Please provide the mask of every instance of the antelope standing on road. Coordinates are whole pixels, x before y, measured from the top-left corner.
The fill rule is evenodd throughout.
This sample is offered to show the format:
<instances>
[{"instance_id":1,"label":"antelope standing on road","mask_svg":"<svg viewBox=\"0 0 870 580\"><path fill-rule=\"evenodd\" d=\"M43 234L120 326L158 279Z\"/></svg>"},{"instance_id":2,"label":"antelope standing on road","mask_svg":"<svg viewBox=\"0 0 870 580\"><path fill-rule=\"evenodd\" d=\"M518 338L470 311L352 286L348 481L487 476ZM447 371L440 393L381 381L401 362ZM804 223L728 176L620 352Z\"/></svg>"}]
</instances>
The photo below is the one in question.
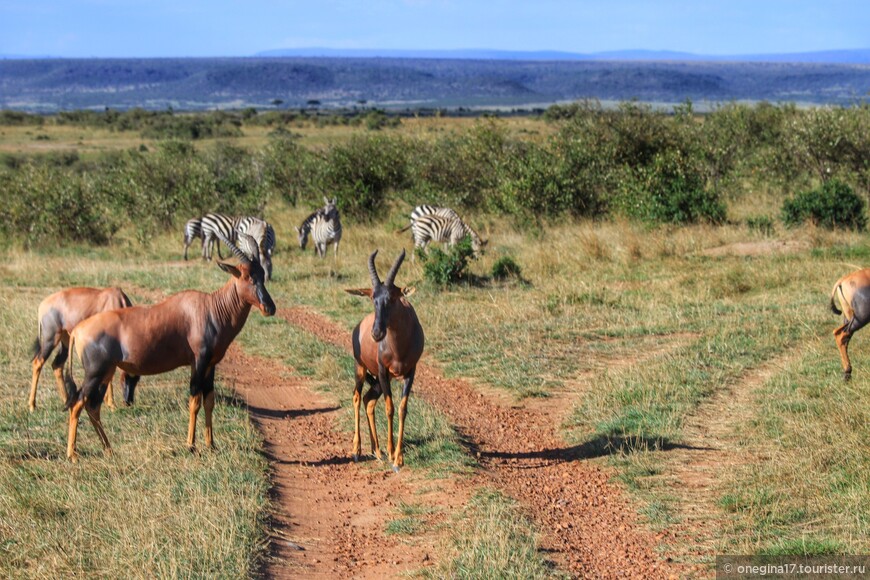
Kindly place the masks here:
<instances>
[{"instance_id":1,"label":"antelope standing on road","mask_svg":"<svg viewBox=\"0 0 870 580\"><path fill-rule=\"evenodd\" d=\"M259 308L264 316L274 315L276 307L265 286L265 273L258 259L255 241L245 234L240 235L250 250L247 254L226 239L221 239L240 259L239 266L218 262L219 267L231 275L231 279L220 289L210 294L189 290L172 295L162 302L148 307L135 307L98 314L78 325L71 333L69 350L75 350L81 360L85 377L80 390L73 380L73 355L70 359L65 381L67 406L70 410L67 457L73 461L77 460L75 447L77 426L81 412L85 409L105 449L109 452L110 446L100 421L100 410L107 382L117 367L125 371L124 394L126 403L132 403L135 387L141 375L160 374L188 364L191 370L190 382L188 448L194 450L196 421L200 406L205 408L205 442L208 447L213 447L212 412L214 405L214 368L223 358L232 341L243 327L252 306Z\"/></svg>"},{"instance_id":2,"label":"antelope standing on road","mask_svg":"<svg viewBox=\"0 0 870 580\"><path fill-rule=\"evenodd\" d=\"M387 454L393 465L393 470L398 471L403 465L402 445L408 398L413 384L417 365L424 348L424 334L414 309L405 297L413 293L413 288L400 288L393 283L405 255L404 249L399 255L382 284L379 278L375 264L377 249L370 255L368 263L373 288L351 289L345 290L351 294L370 297L374 306L374 312L365 317L352 331L352 343L356 367L353 399L355 422L355 430L353 442L353 456L356 461L360 454L360 409L362 384L367 381L370 386L362 400L366 407L372 451L376 458L381 459L374 415L375 406L380 394L384 393L385 407L388 418ZM403 380L403 388L399 411L399 425L397 446L393 447L393 404L390 382L394 378Z\"/></svg>"},{"instance_id":3,"label":"antelope standing on road","mask_svg":"<svg viewBox=\"0 0 870 580\"><path fill-rule=\"evenodd\" d=\"M131 301L120 288L110 288L102 289L78 287L59 291L45 298L38 307L38 334L33 346L32 371L32 380L29 399L29 411L35 411L37 387L41 371L47 359L54 349L60 344L60 350L53 360L51 365L57 382L57 388L62 400L66 400L62 370L68 356L69 346L69 334L78 323L95 314L105 311L133 306ZM109 407L114 408L110 378L107 389L106 398Z\"/></svg>"}]
</instances>

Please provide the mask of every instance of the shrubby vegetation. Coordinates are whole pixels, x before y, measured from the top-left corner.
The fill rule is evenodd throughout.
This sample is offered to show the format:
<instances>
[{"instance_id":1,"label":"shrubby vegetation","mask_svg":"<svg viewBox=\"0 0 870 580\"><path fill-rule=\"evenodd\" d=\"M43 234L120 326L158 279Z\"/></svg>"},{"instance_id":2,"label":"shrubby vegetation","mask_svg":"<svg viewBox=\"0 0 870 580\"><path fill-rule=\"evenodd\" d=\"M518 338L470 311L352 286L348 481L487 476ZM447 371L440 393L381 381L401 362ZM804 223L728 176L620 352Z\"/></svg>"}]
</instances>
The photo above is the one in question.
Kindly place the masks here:
<instances>
[{"instance_id":1,"label":"shrubby vegetation","mask_svg":"<svg viewBox=\"0 0 870 580\"><path fill-rule=\"evenodd\" d=\"M388 130L398 119L379 110L325 114L313 111L244 111L195 114L143 111L71 111L50 118L4 111L0 122L9 125L69 124L96 125L163 138L157 145L82 160L74 151L37 156L5 155L0 166L0 182L8 202L0 210L0 230L7 238L34 245L72 240L106 244L121 227L131 224L141 242L205 210L261 214L275 194L293 204L317 201L324 195L337 196L340 209L352 220L383 220L391 200L448 205L464 211L494 212L516 217L517 222L539 228L542 220L570 217L608 218L616 215L653 224L720 223L726 219L728 202L762 188L785 200L791 191L804 191L783 206L783 220L790 224L810 220L822 225L861 228L866 224L864 201L870 190L870 107L798 109L792 106L724 104L708 115L696 115L688 102L667 114L633 101L609 110L589 101L548 108L541 121L554 124L544 139L513 135L499 119L482 118L472 128L431 138L404 136ZM357 124L364 128L347 141L315 149L301 146L290 129L301 124ZM246 125L274 126L268 144L251 150L232 143ZM213 147L194 148L196 138L225 137Z\"/></svg>"},{"instance_id":2,"label":"shrubby vegetation","mask_svg":"<svg viewBox=\"0 0 870 580\"><path fill-rule=\"evenodd\" d=\"M845 228L863 231L866 227L867 222L865 201L854 192L850 186L836 180L826 181L819 189L801 192L792 198L786 200L782 209L784 223L788 226L809 222L828 229Z\"/></svg>"}]
</instances>

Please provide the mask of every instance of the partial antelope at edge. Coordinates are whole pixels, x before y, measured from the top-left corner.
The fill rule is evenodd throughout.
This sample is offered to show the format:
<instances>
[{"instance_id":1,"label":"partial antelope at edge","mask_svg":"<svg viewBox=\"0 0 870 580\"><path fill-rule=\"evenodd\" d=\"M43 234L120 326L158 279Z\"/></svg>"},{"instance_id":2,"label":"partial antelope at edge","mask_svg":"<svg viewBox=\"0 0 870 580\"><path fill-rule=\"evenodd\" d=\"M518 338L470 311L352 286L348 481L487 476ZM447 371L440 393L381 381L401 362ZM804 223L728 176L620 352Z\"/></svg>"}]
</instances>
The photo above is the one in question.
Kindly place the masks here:
<instances>
[{"instance_id":1,"label":"partial antelope at edge","mask_svg":"<svg viewBox=\"0 0 870 580\"><path fill-rule=\"evenodd\" d=\"M831 293L830 307L835 314L842 314L844 318L844 323L833 331L842 362L844 380L848 381L851 377L852 368L848 353L848 345L853 335L870 321L870 269L862 269L840 278L836 283Z\"/></svg>"},{"instance_id":2,"label":"partial antelope at edge","mask_svg":"<svg viewBox=\"0 0 870 580\"><path fill-rule=\"evenodd\" d=\"M29 400L29 411L35 411L37 388L41 371L47 359L55 348L60 344L60 349L52 362L52 366L61 400L66 400L62 370L68 356L70 333L77 324L93 315L106 311L133 306L132 302L120 288L113 287L104 289L79 287L65 289L50 295L40 303L37 313L38 333L33 346L32 369L32 379ZM112 392L112 382L110 377L107 388L106 400L109 407L114 408Z\"/></svg>"},{"instance_id":3,"label":"partial antelope at edge","mask_svg":"<svg viewBox=\"0 0 870 580\"><path fill-rule=\"evenodd\" d=\"M424 333L414 309L405 297L413 293L414 288L400 288L393 283L405 256L403 249L382 283L375 267L377 249L370 255L368 263L373 288L347 289L347 293L368 297L372 300L374 312L366 316L354 329L351 337L354 356L356 361L355 382L353 397L354 421L353 458L358 461L360 453L360 403L365 404L368 421L372 453L376 458L381 459L374 414L377 400L383 392L388 422L387 456L392 462L394 472L403 466L402 447L408 400L414 380L417 364L422 354L424 345ZM403 381L403 388L399 411L398 442L393 447L393 405L390 381L395 378ZM361 401L362 382L368 382L370 386Z\"/></svg>"},{"instance_id":4,"label":"partial antelope at edge","mask_svg":"<svg viewBox=\"0 0 870 580\"><path fill-rule=\"evenodd\" d=\"M153 306L141 306L101 313L77 325L70 335L70 350L79 355L85 376L80 390L73 380L73 355L70 359L65 379L67 406L70 410L67 457L76 462L76 434L80 413L85 409L106 451L110 452L110 445L100 421L100 409L108 382L117 367L127 374L124 383L124 398L127 403L133 402L135 388L141 375L161 374L186 365L191 369L190 381L188 447L194 450L196 421L200 407L205 408L205 444L213 448L212 413L215 398L214 387L215 367L223 358L231 343L242 329L252 306L259 308L264 316L275 314L276 307L265 286L265 273L256 252L245 253L227 239L221 239L240 260L239 266L218 262L219 267L232 276L221 289L210 294L189 290L178 293ZM241 235L248 247L256 248L256 242Z\"/></svg>"}]
</instances>

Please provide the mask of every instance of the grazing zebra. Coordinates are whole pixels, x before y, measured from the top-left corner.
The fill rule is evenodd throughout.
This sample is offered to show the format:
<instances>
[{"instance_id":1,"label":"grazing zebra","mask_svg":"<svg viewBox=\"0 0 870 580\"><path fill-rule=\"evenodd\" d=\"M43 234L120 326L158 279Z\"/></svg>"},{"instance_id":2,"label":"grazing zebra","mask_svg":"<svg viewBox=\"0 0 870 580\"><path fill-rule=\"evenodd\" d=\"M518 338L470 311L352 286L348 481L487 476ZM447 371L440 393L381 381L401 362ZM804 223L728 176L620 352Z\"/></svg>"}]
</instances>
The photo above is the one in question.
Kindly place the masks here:
<instances>
[{"instance_id":1,"label":"grazing zebra","mask_svg":"<svg viewBox=\"0 0 870 580\"><path fill-rule=\"evenodd\" d=\"M421 217L427 215L436 215L451 219L461 219L457 212L451 208L425 205L417 205L411 213L410 219L410 223L399 231L399 233L405 232L412 227L414 222Z\"/></svg>"},{"instance_id":2,"label":"grazing zebra","mask_svg":"<svg viewBox=\"0 0 870 580\"><path fill-rule=\"evenodd\" d=\"M276 239L274 228L267 222L258 218L252 217L239 218L238 223L235 229L236 234L242 241L246 241L246 238L237 234L247 234L256 242L257 248L247 248L253 254L255 253L259 255L259 260L265 271L265 280L271 280L272 270L272 264L271 257L276 244Z\"/></svg>"},{"instance_id":3,"label":"grazing zebra","mask_svg":"<svg viewBox=\"0 0 870 580\"><path fill-rule=\"evenodd\" d=\"M201 217L201 234L203 239L202 254L204 259L211 260L212 252L212 245L218 242L219 238L223 237L234 243L238 240L238 233L247 231L252 224L259 222L263 223L263 239L257 239L258 244L265 242L264 249L268 250L270 256L275 244L275 236L274 229L266 222L258 218L249 216L237 217L230 217L223 214L210 212ZM219 242L217 246L219 259L223 259Z\"/></svg>"},{"instance_id":4,"label":"grazing zebra","mask_svg":"<svg viewBox=\"0 0 870 580\"><path fill-rule=\"evenodd\" d=\"M324 208L319 208L305 218L299 227L294 227L298 237L298 240L301 250L305 250L307 246L308 238L310 234L312 224L317 217L324 214Z\"/></svg>"},{"instance_id":5,"label":"grazing zebra","mask_svg":"<svg viewBox=\"0 0 870 580\"><path fill-rule=\"evenodd\" d=\"M188 260L188 249L195 238L202 237L201 218L194 218L186 221L184 232L184 252L183 256L184 260Z\"/></svg>"},{"instance_id":6,"label":"grazing zebra","mask_svg":"<svg viewBox=\"0 0 870 580\"><path fill-rule=\"evenodd\" d=\"M415 250L419 248L425 249L431 241L440 242L447 242L451 247L468 235L471 239L474 256L477 257L487 242L481 238L475 231L458 217L452 218L434 214L422 215L411 224L412 233L415 244Z\"/></svg>"},{"instance_id":7,"label":"grazing zebra","mask_svg":"<svg viewBox=\"0 0 870 580\"><path fill-rule=\"evenodd\" d=\"M330 200L324 198L326 204L321 213L316 215L312 221L310 229L312 238L315 246L315 252L324 259L328 244L334 244L334 257L337 258L338 249L342 234L342 227L338 210L335 204L337 200L334 198Z\"/></svg>"},{"instance_id":8,"label":"grazing zebra","mask_svg":"<svg viewBox=\"0 0 870 580\"><path fill-rule=\"evenodd\" d=\"M210 212L202 216L201 220L202 242L202 256L204 260L211 260L212 254L212 247L216 242L219 259L223 259L221 253L219 239L223 237L235 243L237 239L237 226L241 218L233 218L222 214Z\"/></svg>"}]
</instances>

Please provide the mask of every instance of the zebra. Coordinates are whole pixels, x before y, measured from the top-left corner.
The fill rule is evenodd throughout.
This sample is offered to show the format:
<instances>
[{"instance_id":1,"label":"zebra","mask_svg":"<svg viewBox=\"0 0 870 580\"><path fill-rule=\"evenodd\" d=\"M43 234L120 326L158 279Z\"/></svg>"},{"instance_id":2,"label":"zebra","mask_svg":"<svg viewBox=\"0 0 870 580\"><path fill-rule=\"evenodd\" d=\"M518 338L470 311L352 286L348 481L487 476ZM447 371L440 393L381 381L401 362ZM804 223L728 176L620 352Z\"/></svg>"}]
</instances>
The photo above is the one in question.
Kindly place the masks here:
<instances>
[{"instance_id":1,"label":"zebra","mask_svg":"<svg viewBox=\"0 0 870 580\"><path fill-rule=\"evenodd\" d=\"M328 244L334 244L334 257L337 258L338 247L342 236L342 227L338 210L336 206L336 198L330 199L324 198L326 204L321 213L315 215L311 223L310 229L312 238L315 246L315 252L324 259Z\"/></svg>"},{"instance_id":2,"label":"zebra","mask_svg":"<svg viewBox=\"0 0 870 580\"><path fill-rule=\"evenodd\" d=\"M211 212L202 216L201 220L202 250L203 259L211 260L212 252L212 247L222 236L234 243L238 240L238 232L247 232L254 223L260 223L262 230L261 238L257 238L257 242L270 257L275 245L275 235L273 227L262 219L250 216L232 217L217 213ZM223 259L220 248L220 243L217 243L218 258Z\"/></svg>"},{"instance_id":3,"label":"zebra","mask_svg":"<svg viewBox=\"0 0 870 580\"><path fill-rule=\"evenodd\" d=\"M451 208L428 205L417 205L411 213L409 224L398 231L398 233L404 232L411 228L416 220L425 215L437 215L451 219L461 219L457 212Z\"/></svg>"},{"instance_id":4,"label":"zebra","mask_svg":"<svg viewBox=\"0 0 870 580\"><path fill-rule=\"evenodd\" d=\"M272 264L271 257L276 244L276 238L274 228L267 221L254 217L243 217L238 219L238 223L235 228L236 235L244 233L253 238L257 245L255 253L253 248L248 248L248 250L259 255L259 260L265 271L265 277L267 281L271 280L272 270Z\"/></svg>"},{"instance_id":5,"label":"zebra","mask_svg":"<svg viewBox=\"0 0 870 580\"><path fill-rule=\"evenodd\" d=\"M305 218L299 227L293 227L297 234L300 247L303 252L306 249L308 240L310 233L312 224L317 217L324 214L324 208L319 208Z\"/></svg>"},{"instance_id":6,"label":"zebra","mask_svg":"<svg viewBox=\"0 0 870 580\"><path fill-rule=\"evenodd\" d=\"M425 250L431 241L447 242L451 247L468 235L471 239L474 256L478 257L487 241L480 238L476 231L466 224L458 217L451 218L435 214L422 215L411 224L412 233L415 245L415 250L420 249Z\"/></svg>"},{"instance_id":7,"label":"zebra","mask_svg":"<svg viewBox=\"0 0 870 580\"><path fill-rule=\"evenodd\" d=\"M201 218L193 218L186 222L184 230L184 252L183 256L184 260L188 260L188 249L195 238L202 237Z\"/></svg>"}]
</instances>

